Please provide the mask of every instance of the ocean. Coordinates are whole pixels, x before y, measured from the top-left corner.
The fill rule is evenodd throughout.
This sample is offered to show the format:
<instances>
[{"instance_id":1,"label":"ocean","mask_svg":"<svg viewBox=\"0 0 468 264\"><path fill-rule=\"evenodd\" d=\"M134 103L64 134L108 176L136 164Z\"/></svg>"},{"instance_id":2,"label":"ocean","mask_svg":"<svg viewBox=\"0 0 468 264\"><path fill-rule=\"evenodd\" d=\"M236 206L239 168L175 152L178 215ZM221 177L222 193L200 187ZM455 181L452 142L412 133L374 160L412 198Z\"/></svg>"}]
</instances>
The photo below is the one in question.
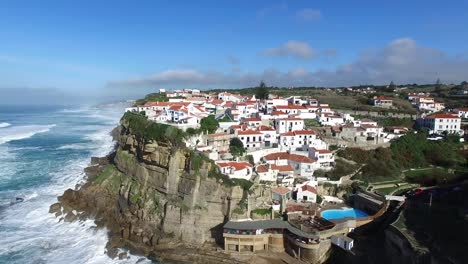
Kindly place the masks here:
<instances>
[{"instance_id":1,"label":"ocean","mask_svg":"<svg viewBox=\"0 0 468 264\"><path fill-rule=\"evenodd\" d=\"M0 107L0 263L36 263L150 263L150 261L140 256L129 255L129 260L111 260L104 252L107 241L106 229L96 229L93 221L65 223L48 212L49 208L66 189L73 188L84 181L83 169L89 164L91 156L103 156L110 152L114 144L109 133L118 123L126 103L118 103L87 107L74 108L52 107ZM24 199L23 202L15 203L16 197Z\"/></svg>"}]
</instances>

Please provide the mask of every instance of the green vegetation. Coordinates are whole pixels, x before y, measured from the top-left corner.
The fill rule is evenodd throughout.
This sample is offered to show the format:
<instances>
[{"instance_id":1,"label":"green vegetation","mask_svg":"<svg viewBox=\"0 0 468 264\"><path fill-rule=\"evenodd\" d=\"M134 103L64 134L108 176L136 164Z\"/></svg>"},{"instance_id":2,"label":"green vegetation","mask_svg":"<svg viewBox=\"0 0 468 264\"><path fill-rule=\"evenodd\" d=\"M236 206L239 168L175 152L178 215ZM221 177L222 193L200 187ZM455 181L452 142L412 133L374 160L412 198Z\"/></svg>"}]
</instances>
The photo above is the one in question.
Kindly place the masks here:
<instances>
[{"instance_id":1,"label":"green vegetation","mask_svg":"<svg viewBox=\"0 0 468 264\"><path fill-rule=\"evenodd\" d=\"M271 214L271 208L258 208L253 210L252 209L252 213L259 215L267 215Z\"/></svg>"},{"instance_id":2,"label":"green vegetation","mask_svg":"<svg viewBox=\"0 0 468 264\"><path fill-rule=\"evenodd\" d=\"M428 141L426 134L421 132L416 134L412 133L406 135L398 139L391 144L390 148L378 148L374 150L367 151L357 148L349 148L338 151L338 155L345 158L365 165L357 176L358 179L371 182L394 180L400 179L402 170L413 168L421 168L431 166L439 166L463 171L463 169L466 165L466 160L461 150L462 146L457 140L450 137L442 141Z\"/></svg>"},{"instance_id":3,"label":"green vegetation","mask_svg":"<svg viewBox=\"0 0 468 264\"><path fill-rule=\"evenodd\" d=\"M320 127L320 124L317 120L313 119L305 119L304 122L305 127L308 128L316 127Z\"/></svg>"},{"instance_id":4,"label":"green vegetation","mask_svg":"<svg viewBox=\"0 0 468 264\"><path fill-rule=\"evenodd\" d=\"M238 137L235 137L230 140L229 152L235 157L239 157L244 155L246 151L242 142Z\"/></svg>"},{"instance_id":5,"label":"green vegetation","mask_svg":"<svg viewBox=\"0 0 468 264\"><path fill-rule=\"evenodd\" d=\"M233 209L232 213L239 215L243 215L244 214L244 210L242 208L238 207L234 208L236 209Z\"/></svg>"},{"instance_id":6,"label":"green vegetation","mask_svg":"<svg viewBox=\"0 0 468 264\"><path fill-rule=\"evenodd\" d=\"M200 124L200 131L210 134L215 133L219 126L219 122L216 120L214 115L211 115L201 119Z\"/></svg>"},{"instance_id":7,"label":"green vegetation","mask_svg":"<svg viewBox=\"0 0 468 264\"><path fill-rule=\"evenodd\" d=\"M457 171L453 171L442 168L430 168L406 171L404 174L407 181L411 183L417 183L423 186L431 186L440 184L450 182L468 175L468 170L461 169Z\"/></svg>"},{"instance_id":8,"label":"green vegetation","mask_svg":"<svg viewBox=\"0 0 468 264\"><path fill-rule=\"evenodd\" d=\"M94 182L97 184L101 184L112 174L117 171L117 170L114 165L107 165L101 173L95 178Z\"/></svg>"},{"instance_id":9,"label":"green vegetation","mask_svg":"<svg viewBox=\"0 0 468 264\"><path fill-rule=\"evenodd\" d=\"M334 169L327 171L321 170L317 170L314 172L314 176L319 177L326 177L334 181L338 180L343 176L349 175L359 168L359 164L352 164L344 161L340 159L336 159Z\"/></svg>"},{"instance_id":10,"label":"green vegetation","mask_svg":"<svg viewBox=\"0 0 468 264\"><path fill-rule=\"evenodd\" d=\"M269 91L264 81L262 80L259 85L255 90L255 95L256 99L268 99L269 93Z\"/></svg>"},{"instance_id":11,"label":"green vegetation","mask_svg":"<svg viewBox=\"0 0 468 264\"><path fill-rule=\"evenodd\" d=\"M137 114L126 112L121 120L127 123L132 133L147 140L154 140L160 142L170 142L174 146L181 146L184 142L184 140L188 135L183 131L170 125L162 124L150 121L144 116Z\"/></svg>"},{"instance_id":12,"label":"green vegetation","mask_svg":"<svg viewBox=\"0 0 468 264\"><path fill-rule=\"evenodd\" d=\"M135 105L142 105L148 102L165 102L169 101L169 98L167 98L166 94L162 93L153 93L146 95L145 98L137 100L135 103Z\"/></svg>"}]
</instances>

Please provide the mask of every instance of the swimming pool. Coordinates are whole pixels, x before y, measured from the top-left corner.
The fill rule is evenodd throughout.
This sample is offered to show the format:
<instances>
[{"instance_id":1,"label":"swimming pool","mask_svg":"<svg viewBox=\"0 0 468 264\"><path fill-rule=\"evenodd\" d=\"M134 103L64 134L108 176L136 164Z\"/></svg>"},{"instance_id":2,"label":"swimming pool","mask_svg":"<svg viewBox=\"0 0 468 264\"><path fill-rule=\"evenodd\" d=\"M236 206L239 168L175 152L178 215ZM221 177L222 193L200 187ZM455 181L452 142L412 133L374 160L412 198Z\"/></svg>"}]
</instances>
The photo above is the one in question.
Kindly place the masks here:
<instances>
[{"instance_id":1,"label":"swimming pool","mask_svg":"<svg viewBox=\"0 0 468 264\"><path fill-rule=\"evenodd\" d=\"M369 215L364 212L358 209L348 208L346 209L340 209L326 210L321 213L321 216L326 219L329 220L347 218L359 218L366 217Z\"/></svg>"}]
</instances>

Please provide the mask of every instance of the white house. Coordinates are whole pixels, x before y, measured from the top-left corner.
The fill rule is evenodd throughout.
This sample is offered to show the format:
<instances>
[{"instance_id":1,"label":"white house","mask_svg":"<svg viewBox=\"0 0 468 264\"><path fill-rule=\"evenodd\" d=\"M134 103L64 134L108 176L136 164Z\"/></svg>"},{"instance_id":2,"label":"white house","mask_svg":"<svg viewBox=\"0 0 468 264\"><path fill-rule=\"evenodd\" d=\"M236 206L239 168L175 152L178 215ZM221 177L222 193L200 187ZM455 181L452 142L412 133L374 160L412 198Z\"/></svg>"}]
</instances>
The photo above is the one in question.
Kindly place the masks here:
<instances>
[{"instance_id":1,"label":"white house","mask_svg":"<svg viewBox=\"0 0 468 264\"><path fill-rule=\"evenodd\" d=\"M261 132L254 130L236 130L235 134L237 135L237 136L242 142L245 148L249 150L250 149L261 148L263 144L263 135Z\"/></svg>"},{"instance_id":2,"label":"white house","mask_svg":"<svg viewBox=\"0 0 468 264\"><path fill-rule=\"evenodd\" d=\"M218 94L217 99L224 101L241 102L243 98L243 97L237 94L233 94L228 92L222 92Z\"/></svg>"},{"instance_id":3,"label":"white house","mask_svg":"<svg viewBox=\"0 0 468 264\"><path fill-rule=\"evenodd\" d=\"M393 99L388 97L381 96L377 96L372 99L372 104L377 107L390 108L392 107L393 103Z\"/></svg>"},{"instance_id":4,"label":"white house","mask_svg":"<svg viewBox=\"0 0 468 264\"><path fill-rule=\"evenodd\" d=\"M312 147L310 148L309 149L309 157L315 159L316 161L316 169L320 169L327 170L332 169L335 163L335 158L333 152L328 150L322 149L317 149L313 147Z\"/></svg>"},{"instance_id":5,"label":"white house","mask_svg":"<svg viewBox=\"0 0 468 264\"><path fill-rule=\"evenodd\" d=\"M310 185L310 183L308 182L304 183L304 184L296 186L295 190L296 194L296 200L299 201L306 201L316 203L317 199L317 191L314 186Z\"/></svg>"},{"instance_id":6,"label":"white house","mask_svg":"<svg viewBox=\"0 0 468 264\"><path fill-rule=\"evenodd\" d=\"M225 174L231 178L243 179L248 180L252 177L253 167L250 163L246 162L231 162L233 161L227 162L223 161L221 162L217 162L217 165L220 169L221 173Z\"/></svg>"},{"instance_id":7,"label":"white house","mask_svg":"<svg viewBox=\"0 0 468 264\"><path fill-rule=\"evenodd\" d=\"M453 112L459 116L460 117L465 119L468 118L468 108L457 108L453 109Z\"/></svg>"},{"instance_id":8,"label":"white house","mask_svg":"<svg viewBox=\"0 0 468 264\"><path fill-rule=\"evenodd\" d=\"M257 127L257 131L261 133L263 136L264 146L267 147L273 147L278 143L278 139L277 135L276 130L268 126L261 125Z\"/></svg>"},{"instance_id":9,"label":"white house","mask_svg":"<svg viewBox=\"0 0 468 264\"><path fill-rule=\"evenodd\" d=\"M280 98L276 98L278 99L270 99L266 100L265 104L267 112L267 113L271 113L272 112L274 107L277 106L287 106L288 104L288 100Z\"/></svg>"},{"instance_id":10,"label":"white house","mask_svg":"<svg viewBox=\"0 0 468 264\"><path fill-rule=\"evenodd\" d=\"M315 160L312 159L306 156L296 154L292 154L285 152L278 152L276 153L272 153L264 156L263 159L266 162L273 165L290 165L294 170L294 174L303 177L312 177L314 169Z\"/></svg>"},{"instance_id":11,"label":"white house","mask_svg":"<svg viewBox=\"0 0 468 264\"><path fill-rule=\"evenodd\" d=\"M330 114L326 113L324 114L322 113L319 118L319 121L321 125L326 126L336 126L341 125L345 123L345 119L342 117L338 115Z\"/></svg>"},{"instance_id":12,"label":"white house","mask_svg":"<svg viewBox=\"0 0 468 264\"><path fill-rule=\"evenodd\" d=\"M424 117L418 118L416 121L419 127L428 129L430 133L441 134L445 132L448 133L453 133L461 135L463 134L463 130L461 130L461 118L457 115L445 113L441 113L439 114L435 114Z\"/></svg>"},{"instance_id":13,"label":"white house","mask_svg":"<svg viewBox=\"0 0 468 264\"><path fill-rule=\"evenodd\" d=\"M277 133L282 134L280 133L290 132L298 130L303 130L304 128L304 120L299 118L294 118L291 117L287 118L283 118L275 120L275 126Z\"/></svg>"},{"instance_id":14,"label":"white house","mask_svg":"<svg viewBox=\"0 0 468 264\"><path fill-rule=\"evenodd\" d=\"M290 148L294 148L301 147L305 145L312 145L317 138L315 132L310 130L298 130L296 131L288 132L280 134L279 140L279 144L281 147Z\"/></svg>"}]
</instances>

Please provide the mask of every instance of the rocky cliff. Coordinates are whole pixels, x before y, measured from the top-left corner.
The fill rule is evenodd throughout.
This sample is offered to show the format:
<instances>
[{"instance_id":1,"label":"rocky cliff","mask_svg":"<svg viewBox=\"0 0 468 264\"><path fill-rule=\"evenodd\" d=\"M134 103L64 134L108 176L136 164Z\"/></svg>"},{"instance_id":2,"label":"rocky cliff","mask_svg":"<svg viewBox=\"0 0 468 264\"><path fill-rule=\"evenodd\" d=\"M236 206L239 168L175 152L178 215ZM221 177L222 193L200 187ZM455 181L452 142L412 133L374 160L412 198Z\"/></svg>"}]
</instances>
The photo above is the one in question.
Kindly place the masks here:
<instances>
[{"instance_id":1,"label":"rocky cliff","mask_svg":"<svg viewBox=\"0 0 468 264\"><path fill-rule=\"evenodd\" d=\"M213 163L186 148L174 146L166 142L158 142L139 137L131 130L130 126L123 121L116 134L117 145L114 153L105 158L93 159L91 166L86 169L87 183L75 190L69 189L59 198L59 202L51 206L50 211L66 221L73 221L90 217L94 218L98 226L104 226L109 229L110 239L108 246L108 255L115 256L118 248L122 247L134 250L141 254L157 259L164 258L185 262L218 263L222 262L235 263L227 256L223 256L210 250L200 250L199 246L211 244L222 239L222 225L228 219L231 212L245 195L241 187L227 184L217 171Z\"/></svg>"}]
</instances>

